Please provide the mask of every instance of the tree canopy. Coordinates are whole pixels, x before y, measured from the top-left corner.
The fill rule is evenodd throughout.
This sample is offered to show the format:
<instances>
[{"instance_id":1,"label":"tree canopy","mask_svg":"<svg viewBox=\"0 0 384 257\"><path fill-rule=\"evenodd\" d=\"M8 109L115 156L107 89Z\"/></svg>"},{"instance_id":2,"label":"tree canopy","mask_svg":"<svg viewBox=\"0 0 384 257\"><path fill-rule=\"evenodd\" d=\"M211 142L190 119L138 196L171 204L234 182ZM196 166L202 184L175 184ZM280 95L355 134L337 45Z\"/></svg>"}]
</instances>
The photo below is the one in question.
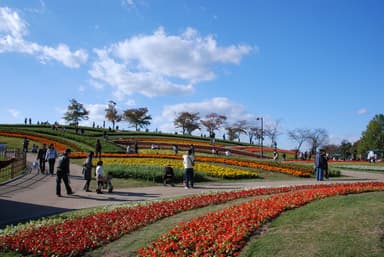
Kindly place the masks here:
<instances>
[{"instance_id":1,"label":"tree canopy","mask_svg":"<svg viewBox=\"0 0 384 257\"><path fill-rule=\"evenodd\" d=\"M194 113L184 112L182 112L178 114L174 121L174 124L176 128L181 128L182 130L182 132L183 136L186 132L189 135L191 135L194 130L199 129L200 129L199 121L200 117L198 112Z\"/></svg>"},{"instance_id":2,"label":"tree canopy","mask_svg":"<svg viewBox=\"0 0 384 257\"><path fill-rule=\"evenodd\" d=\"M85 109L85 107L75 99L71 99L70 101L70 105L68 107L66 112L65 113L63 118L70 123L73 123L74 125L78 125L79 121L84 120L88 120L89 116L89 111Z\"/></svg>"},{"instance_id":3,"label":"tree canopy","mask_svg":"<svg viewBox=\"0 0 384 257\"><path fill-rule=\"evenodd\" d=\"M379 115L375 115L373 119L371 120L367 126L366 130L362 132L362 135L358 145L358 152L363 154L367 151L370 150L379 149L383 149L384 147L384 115L382 114L377 114Z\"/></svg>"},{"instance_id":4,"label":"tree canopy","mask_svg":"<svg viewBox=\"0 0 384 257\"><path fill-rule=\"evenodd\" d=\"M148 109L146 107L142 107L140 108L128 109L123 112L123 119L129 123L130 123L132 127L134 127L137 132L140 128L144 128L150 125L150 121L152 118L151 116L146 113L148 113Z\"/></svg>"}]
</instances>

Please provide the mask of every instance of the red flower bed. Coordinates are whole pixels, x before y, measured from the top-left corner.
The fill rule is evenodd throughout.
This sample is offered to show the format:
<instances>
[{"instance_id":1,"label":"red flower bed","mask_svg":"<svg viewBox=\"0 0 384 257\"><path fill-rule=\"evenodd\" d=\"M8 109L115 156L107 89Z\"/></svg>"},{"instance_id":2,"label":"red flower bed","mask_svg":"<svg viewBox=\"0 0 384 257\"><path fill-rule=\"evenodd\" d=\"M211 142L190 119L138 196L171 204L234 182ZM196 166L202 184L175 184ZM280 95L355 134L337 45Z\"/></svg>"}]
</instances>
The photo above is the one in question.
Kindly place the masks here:
<instances>
[{"instance_id":1,"label":"red flower bed","mask_svg":"<svg viewBox=\"0 0 384 257\"><path fill-rule=\"evenodd\" d=\"M289 192L271 196L264 199L260 198L219 211L215 212L196 218L189 222L181 224L162 236L156 241L152 242L149 247L139 249L137 253L141 256L237 256L246 243L248 238L265 222L276 217L285 210L299 207L314 200L341 194L357 193L365 191L384 190L384 184L370 183L358 184L338 185L334 187L311 189Z\"/></svg>"},{"instance_id":2,"label":"red flower bed","mask_svg":"<svg viewBox=\"0 0 384 257\"><path fill-rule=\"evenodd\" d=\"M227 192L223 192L215 194L190 196L181 199L155 202L147 205L142 205L130 208L121 208L106 212L103 212L66 221L54 225L35 227L15 232L14 234L0 236L0 250L13 250L25 255L31 254L38 256L80 256L86 251L108 243L119 238L123 235L162 218L174 215L176 213L213 204L218 204L235 199L260 195L265 195L313 188L318 189L324 188L331 192L334 186L330 185L305 185L305 186L266 188ZM384 183L365 183L354 186L350 184L348 185L356 189L365 190L369 187L373 190L375 185L379 189L384 190Z\"/></svg>"}]
</instances>

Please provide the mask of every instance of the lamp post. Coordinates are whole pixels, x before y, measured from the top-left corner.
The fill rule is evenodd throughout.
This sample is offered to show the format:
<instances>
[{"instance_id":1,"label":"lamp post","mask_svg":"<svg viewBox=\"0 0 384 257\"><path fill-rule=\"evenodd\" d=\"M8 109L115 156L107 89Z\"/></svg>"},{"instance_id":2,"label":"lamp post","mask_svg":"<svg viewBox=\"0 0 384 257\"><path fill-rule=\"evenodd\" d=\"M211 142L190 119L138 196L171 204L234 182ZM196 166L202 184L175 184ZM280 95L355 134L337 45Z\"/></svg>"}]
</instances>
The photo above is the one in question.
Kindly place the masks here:
<instances>
[{"instance_id":1,"label":"lamp post","mask_svg":"<svg viewBox=\"0 0 384 257\"><path fill-rule=\"evenodd\" d=\"M260 120L261 124L261 133L260 137L261 141L261 149L260 147L261 158L263 158L263 117L257 117L256 120Z\"/></svg>"}]
</instances>

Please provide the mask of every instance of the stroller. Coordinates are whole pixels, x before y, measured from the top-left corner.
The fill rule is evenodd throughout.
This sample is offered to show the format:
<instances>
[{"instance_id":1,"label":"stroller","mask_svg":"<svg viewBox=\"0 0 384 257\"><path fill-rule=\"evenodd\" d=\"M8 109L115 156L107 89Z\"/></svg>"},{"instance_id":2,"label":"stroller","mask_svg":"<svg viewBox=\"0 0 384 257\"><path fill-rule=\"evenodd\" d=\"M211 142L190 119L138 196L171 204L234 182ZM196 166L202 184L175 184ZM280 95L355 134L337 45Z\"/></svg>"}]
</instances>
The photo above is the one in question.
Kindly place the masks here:
<instances>
[{"instance_id":1,"label":"stroller","mask_svg":"<svg viewBox=\"0 0 384 257\"><path fill-rule=\"evenodd\" d=\"M111 181L112 181L112 173L110 172L108 172L108 174L103 183L103 189L108 189L108 191L110 194L113 190L113 185Z\"/></svg>"}]
</instances>

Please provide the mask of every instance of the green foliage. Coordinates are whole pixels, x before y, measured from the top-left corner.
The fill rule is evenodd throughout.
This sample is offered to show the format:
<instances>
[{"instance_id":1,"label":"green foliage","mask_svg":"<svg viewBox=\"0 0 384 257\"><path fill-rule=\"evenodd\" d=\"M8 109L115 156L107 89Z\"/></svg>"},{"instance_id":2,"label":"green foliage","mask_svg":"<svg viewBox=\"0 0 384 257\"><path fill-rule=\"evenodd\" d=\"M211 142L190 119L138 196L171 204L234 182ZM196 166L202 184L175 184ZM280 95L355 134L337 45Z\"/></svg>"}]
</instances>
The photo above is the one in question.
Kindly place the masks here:
<instances>
[{"instance_id":1,"label":"green foliage","mask_svg":"<svg viewBox=\"0 0 384 257\"><path fill-rule=\"evenodd\" d=\"M158 183L163 183L163 167L146 165L110 165L106 164L104 169L108 172L112 172L113 177L122 178L131 178L152 181ZM184 171L181 169L174 169L174 176L175 174L174 182L179 183L183 182ZM199 172L194 172L194 178L196 182L207 181L210 179L207 176Z\"/></svg>"},{"instance_id":2,"label":"green foliage","mask_svg":"<svg viewBox=\"0 0 384 257\"><path fill-rule=\"evenodd\" d=\"M88 120L89 116L88 118L89 111L85 109L85 107L75 99L71 99L70 101L70 105L68 106L63 118L67 121L76 125L78 125L79 121L84 120Z\"/></svg>"},{"instance_id":3,"label":"green foliage","mask_svg":"<svg viewBox=\"0 0 384 257\"><path fill-rule=\"evenodd\" d=\"M384 115L382 114L378 114L371 120L367 126L367 128L363 133L358 145L358 152L362 154L365 154L368 150L377 149L384 149Z\"/></svg>"}]
</instances>

